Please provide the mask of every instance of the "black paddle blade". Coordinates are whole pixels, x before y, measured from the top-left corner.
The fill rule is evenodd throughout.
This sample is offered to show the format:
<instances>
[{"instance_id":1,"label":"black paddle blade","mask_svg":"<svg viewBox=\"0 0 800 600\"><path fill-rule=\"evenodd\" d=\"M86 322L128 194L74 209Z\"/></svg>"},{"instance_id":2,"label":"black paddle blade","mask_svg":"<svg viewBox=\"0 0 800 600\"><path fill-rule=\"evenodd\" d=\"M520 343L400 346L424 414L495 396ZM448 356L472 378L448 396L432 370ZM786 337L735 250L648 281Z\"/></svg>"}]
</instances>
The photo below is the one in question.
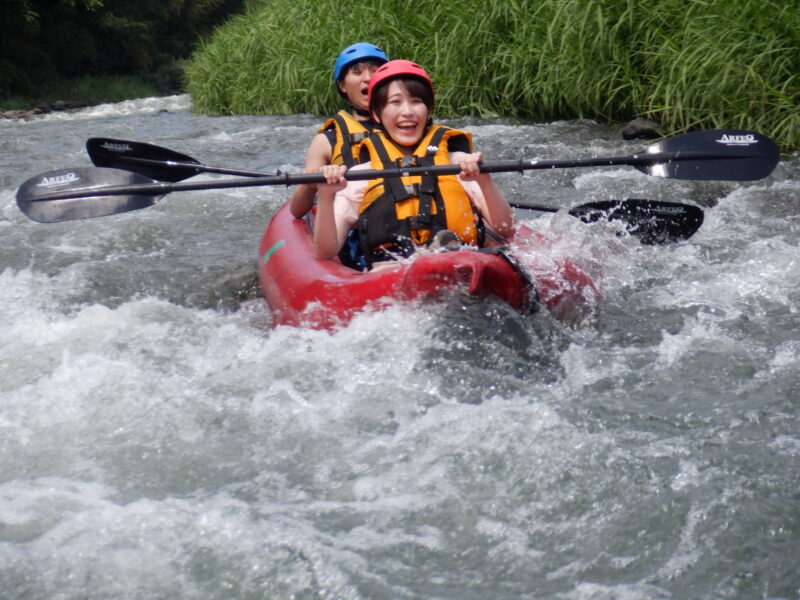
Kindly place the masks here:
<instances>
[{"instance_id":1,"label":"black paddle blade","mask_svg":"<svg viewBox=\"0 0 800 600\"><path fill-rule=\"evenodd\" d=\"M779 160L779 150L773 141L764 135L755 132L743 130L710 130L693 132L665 139L648 146L646 152L631 158L641 159L641 164L633 164L641 171L652 176L690 180L714 180L749 181L761 179L767 176L773 171ZM660 154L669 154L663 161L656 160Z\"/></svg>"},{"instance_id":2,"label":"black paddle blade","mask_svg":"<svg viewBox=\"0 0 800 600\"><path fill-rule=\"evenodd\" d=\"M683 241L692 236L699 228L703 221L703 211L698 207L686 204L639 199L626 199L591 202L570 209L569 214L579 218L586 223L592 223L602 219L610 221L624 221L629 234L638 238L641 243L652 245Z\"/></svg>"},{"instance_id":3,"label":"black paddle blade","mask_svg":"<svg viewBox=\"0 0 800 600\"><path fill-rule=\"evenodd\" d=\"M160 181L175 182L181 181L203 172L204 168L192 166L201 164L191 157L165 148L141 142L103 138L89 138L86 144L87 151L93 163L99 167L108 167L128 170Z\"/></svg>"},{"instance_id":4,"label":"black paddle blade","mask_svg":"<svg viewBox=\"0 0 800 600\"><path fill-rule=\"evenodd\" d=\"M21 211L32 220L44 223L51 223L105 216L149 207L159 200L162 196L133 194L125 195L102 195L102 189L114 185L153 184L152 180L136 174L114 169L88 167L84 168L61 169L40 174L24 182L17 191L17 203ZM48 194L68 191L83 192L82 197L65 199L47 199ZM99 195L92 195L94 188Z\"/></svg>"}]
</instances>

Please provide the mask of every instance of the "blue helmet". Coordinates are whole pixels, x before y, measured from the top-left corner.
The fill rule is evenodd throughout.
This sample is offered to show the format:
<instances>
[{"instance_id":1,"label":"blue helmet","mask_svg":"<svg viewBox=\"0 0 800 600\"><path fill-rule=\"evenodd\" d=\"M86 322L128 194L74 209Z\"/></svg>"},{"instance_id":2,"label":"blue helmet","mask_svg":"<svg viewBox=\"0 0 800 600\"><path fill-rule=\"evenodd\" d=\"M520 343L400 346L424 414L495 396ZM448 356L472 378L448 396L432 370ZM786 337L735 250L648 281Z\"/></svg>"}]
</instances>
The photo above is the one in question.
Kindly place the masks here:
<instances>
[{"instance_id":1,"label":"blue helmet","mask_svg":"<svg viewBox=\"0 0 800 600\"><path fill-rule=\"evenodd\" d=\"M349 46L342 51L337 58L334 67L333 77L335 82L339 81L347 67L353 63L364 60L376 60L382 64L388 62L388 57L382 49L372 44L364 42L359 42Z\"/></svg>"}]
</instances>

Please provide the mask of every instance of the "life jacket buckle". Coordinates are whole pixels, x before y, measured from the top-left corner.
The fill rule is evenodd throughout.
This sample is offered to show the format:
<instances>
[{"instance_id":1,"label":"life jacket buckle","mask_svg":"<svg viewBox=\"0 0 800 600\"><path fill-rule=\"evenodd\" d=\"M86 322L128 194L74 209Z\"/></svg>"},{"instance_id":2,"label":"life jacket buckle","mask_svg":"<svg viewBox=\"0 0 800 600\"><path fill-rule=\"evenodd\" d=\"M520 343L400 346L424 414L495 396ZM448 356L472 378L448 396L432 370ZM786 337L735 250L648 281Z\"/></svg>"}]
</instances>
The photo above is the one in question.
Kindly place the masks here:
<instances>
[{"instance_id":1,"label":"life jacket buckle","mask_svg":"<svg viewBox=\"0 0 800 600\"><path fill-rule=\"evenodd\" d=\"M405 185L404 187L406 196L402 200L412 197L420 197L420 186L418 182L413 184Z\"/></svg>"},{"instance_id":2,"label":"life jacket buckle","mask_svg":"<svg viewBox=\"0 0 800 600\"><path fill-rule=\"evenodd\" d=\"M395 163L398 168L402 168L415 167L420 165L419 157L415 155L410 156L404 156L396 159Z\"/></svg>"},{"instance_id":3,"label":"life jacket buckle","mask_svg":"<svg viewBox=\"0 0 800 600\"><path fill-rule=\"evenodd\" d=\"M405 191L405 196L401 199L403 200L410 197L422 198L428 196L433 197L436 192L435 186L430 184L427 185L423 182L422 184L416 183L405 185L403 187Z\"/></svg>"},{"instance_id":4,"label":"life jacket buckle","mask_svg":"<svg viewBox=\"0 0 800 600\"><path fill-rule=\"evenodd\" d=\"M409 230L414 231L422 229L430 229L432 221L432 215L428 214L420 214L415 216L406 218L408 224Z\"/></svg>"},{"instance_id":5,"label":"life jacket buckle","mask_svg":"<svg viewBox=\"0 0 800 600\"><path fill-rule=\"evenodd\" d=\"M359 143L365 139L369 136L369 132L358 132L354 133L350 133L349 136L351 144Z\"/></svg>"}]
</instances>

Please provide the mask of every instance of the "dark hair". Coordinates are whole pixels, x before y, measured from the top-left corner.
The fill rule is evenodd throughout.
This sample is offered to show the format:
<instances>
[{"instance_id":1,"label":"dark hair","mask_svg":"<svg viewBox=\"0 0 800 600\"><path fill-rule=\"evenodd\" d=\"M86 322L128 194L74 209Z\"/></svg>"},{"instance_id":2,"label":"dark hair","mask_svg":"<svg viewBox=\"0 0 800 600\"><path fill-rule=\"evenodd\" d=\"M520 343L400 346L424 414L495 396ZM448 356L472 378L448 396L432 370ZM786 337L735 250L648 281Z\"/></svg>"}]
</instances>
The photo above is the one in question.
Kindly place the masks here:
<instances>
[{"instance_id":1,"label":"dark hair","mask_svg":"<svg viewBox=\"0 0 800 600\"><path fill-rule=\"evenodd\" d=\"M432 110L434 102L433 93L431 89L426 83L419 79L414 77L400 77L381 82L377 88L373 90L370 106L370 112L380 116L381 112L387 103L389 84L394 81L401 83L407 92L413 97L421 99L428 109L429 115Z\"/></svg>"}]
</instances>

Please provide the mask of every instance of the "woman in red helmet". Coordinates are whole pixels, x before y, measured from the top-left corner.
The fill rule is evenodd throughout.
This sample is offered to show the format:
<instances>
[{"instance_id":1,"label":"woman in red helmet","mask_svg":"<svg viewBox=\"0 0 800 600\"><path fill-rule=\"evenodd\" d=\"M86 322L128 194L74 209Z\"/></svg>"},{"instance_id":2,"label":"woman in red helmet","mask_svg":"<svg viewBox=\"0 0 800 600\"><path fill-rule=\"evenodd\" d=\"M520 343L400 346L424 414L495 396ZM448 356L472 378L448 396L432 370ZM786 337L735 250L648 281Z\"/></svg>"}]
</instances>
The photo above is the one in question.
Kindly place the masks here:
<instances>
[{"instance_id":1,"label":"woman in red helmet","mask_svg":"<svg viewBox=\"0 0 800 600\"><path fill-rule=\"evenodd\" d=\"M353 169L383 169L399 164L410 165L458 164L462 169L458 176L418 176L347 182L345 176L348 167L331 165L322 168L328 183L318 186L318 207L315 228L315 243L319 258L333 258L338 253L350 230L356 228L368 264L409 256L418 247L434 241L481 246L486 226L502 236L513 234L513 211L488 174L480 172L481 153L472 153L470 133L431 123L430 115L434 102L433 86L426 71L411 61L394 60L378 68L371 79L368 92L368 105L372 118L380 127L361 144L360 155L363 163Z\"/></svg>"},{"instance_id":2,"label":"woman in red helmet","mask_svg":"<svg viewBox=\"0 0 800 600\"><path fill-rule=\"evenodd\" d=\"M334 65L333 78L337 91L348 102L349 110L342 110L328 120L318 131L307 151L304 172L316 172L324 165L332 164L352 166L357 163L352 153L356 144L366 137L375 125L369 118L367 95L369 81L377 68L388 61L388 57L382 49L370 43L360 42L349 46L340 53ZM298 218L304 216L313 205L316 190L316 186L309 184L302 184L296 187L290 200L292 214Z\"/></svg>"}]
</instances>

